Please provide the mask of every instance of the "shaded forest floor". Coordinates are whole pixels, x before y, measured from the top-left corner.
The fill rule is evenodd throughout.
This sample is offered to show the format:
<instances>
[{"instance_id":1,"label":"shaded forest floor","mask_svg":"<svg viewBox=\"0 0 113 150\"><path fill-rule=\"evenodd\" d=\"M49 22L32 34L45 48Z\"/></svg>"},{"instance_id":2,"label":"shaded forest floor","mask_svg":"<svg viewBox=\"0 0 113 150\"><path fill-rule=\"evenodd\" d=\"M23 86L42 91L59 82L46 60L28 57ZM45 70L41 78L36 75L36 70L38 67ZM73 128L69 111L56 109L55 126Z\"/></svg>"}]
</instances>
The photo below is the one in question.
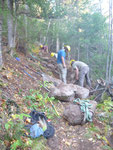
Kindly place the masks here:
<instances>
[{"instance_id":1,"label":"shaded forest floor","mask_svg":"<svg viewBox=\"0 0 113 150\"><path fill-rule=\"evenodd\" d=\"M45 145L41 148L38 148L38 141L39 143L40 139L37 139L37 144L35 148L22 148L26 150L29 149L40 150L38 149L44 150L42 149L48 150L46 149L57 150L96 150L102 150L108 145L107 141L100 138L101 136L105 137L106 123L98 119L98 111L96 111L94 118L93 123L87 123L84 125L71 126L63 119L62 115L65 105L69 104L64 102L61 103L60 101L56 100L52 101L55 107L59 114L59 116L57 115L50 102L45 100L45 102L44 103L39 100L34 102L28 97L27 101L25 96L30 96L30 91L39 91L41 95L42 95L44 99L47 93L46 89L42 86L43 83L41 75L34 72L43 72L52 76L58 78L58 76L56 62L55 58L50 58L50 54L42 53L37 54L37 59L32 57L29 55L25 56L22 54L17 54L17 57L21 58L19 62L14 58L7 54L3 54L4 63L4 67L0 73L0 117L2 118L5 113L7 119L8 117L8 110L6 104L7 99L10 99L15 101L19 107L21 113L29 114L32 109L33 111L33 107L39 111L45 111L47 116L52 122L54 126L55 130L55 136L45 141L44 137L41 138L41 140L45 142L41 144ZM5 132L4 134L5 130L4 128L4 132L0 130L0 138L1 142L3 139L2 145L4 144L7 150L11 143L9 141L4 138ZM12 109L13 112L16 109ZM0 121L3 123L1 118Z\"/></svg>"}]
</instances>

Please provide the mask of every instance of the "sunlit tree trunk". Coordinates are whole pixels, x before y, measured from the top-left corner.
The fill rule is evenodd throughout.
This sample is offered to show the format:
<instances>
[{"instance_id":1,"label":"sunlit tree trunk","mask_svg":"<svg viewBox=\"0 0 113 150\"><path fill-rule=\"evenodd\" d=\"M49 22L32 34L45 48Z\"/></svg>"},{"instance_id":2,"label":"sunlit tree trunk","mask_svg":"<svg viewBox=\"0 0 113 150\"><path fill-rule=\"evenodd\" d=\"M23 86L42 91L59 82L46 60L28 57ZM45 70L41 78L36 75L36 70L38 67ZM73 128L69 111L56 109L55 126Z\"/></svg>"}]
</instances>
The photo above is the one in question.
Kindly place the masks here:
<instances>
[{"instance_id":1,"label":"sunlit tree trunk","mask_svg":"<svg viewBox=\"0 0 113 150\"><path fill-rule=\"evenodd\" d=\"M15 17L15 21L14 28L14 36L13 39L14 37L13 42L13 46L15 49L16 45L16 38L17 34L16 36L17 30L17 13L18 5L17 0L15 0L15 4L14 2L15 6L14 9L15 7L14 11L15 15L14 13Z\"/></svg>"},{"instance_id":2,"label":"sunlit tree trunk","mask_svg":"<svg viewBox=\"0 0 113 150\"><path fill-rule=\"evenodd\" d=\"M108 85L110 81L110 77L111 76L110 73L111 75L110 71L111 73L111 68L110 68L112 64L112 60L110 62L110 53L111 55L110 51L112 50L112 0L109 0L109 33L108 46L108 50L107 59L106 72L106 84ZM111 58L112 59L112 55Z\"/></svg>"},{"instance_id":3,"label":"sunlit tree trunk","mask_svg":"<svg viewBox=\"0 0 113 150\"><path fill-rule=\"evenodd\" d=\"M87 61L89 65L89 50L88 45L86 45L87 55Z\"/></svg>"},{"instance_id":4,"label":"sunlit tree trunk","mask_svg":"<svg viewBox=\"0 0 113 150\"><path fill-rule=\"evenodd\" d=\"M112 14L112 0L110 2L110 9L111 15L110 13L111 17L111 39L110 37L111 41L111 54L110 58L109 71L109 81L111 81L111 72L113 59L113 44L112 31L113 31L112 26L113 21Z\"/></svg>"},{"instance_id":5,"label":"sunlit tree trunk","mask_svg":"<svg viewBox=\"0 0 113 150\"><path fill-rule=\"evenodd\" d=\"M2 25L3 13L2 15L3 9L3 0L1 0L0 3L1 8L0 9L0 69L1 69L3 64L2 53Z\"/></svg>"},{"instance_id":6,"label":"sunlit tree trunk","mask_svg":"<svg viewBox=\"0 0 113 150\"><path fill-rule=\"evenodd\" d=\"M60 43L58 34L57 32L56 44L56 52L58 52Z\"/></svg>"},{"instance_id":7,"label":"sunlit tree trunk","mask_svg":"<svg viewBox=\"0 0 113 150\"><path fill-rule=\"evenodd\" d=\"M14 40L13 27L13 0L7 0L8 12L8 18L7 22L8 26L8 44L9 50L11 53L11 55L13 55L14 47Z\"/></svg>"},{"instance_id":8,"label":"sunlit tree trunk","mask_svg":"<svg viewBox=\"0 0 113 150\"><path fill-rule=\"evenodd\" d=\"M99 0L99 4L100 8L98 9L100 9L100 13L102 13L102 8L101 3L102 5L102 0Z\"/></svg>"},{"instance_id":9,"label":"sunlit tree trunk","mask_svg":"<svg viewBox=\"0 0 113 150\"><path fill-rule=\"evenodd\" d=\"M43 44L47 44L48 38L48 33L50 28L51 22L51 18L48 23L48 24L46 32L46 36L45 43Z\"/></svg>"},{"instance_id":10,"label":"sunlit tree trunk","mask_svg":"<svg viewBox=\"0 0 113 150\"><path fill-rule=\"evenodd\" d=\"M0 70L2 66L3 61L2 63L2 17L0 15Z\"/></svg>"},{"instance_id":11,"label":"sunlit tree trunk","mask_svg":"<svg viewBox=\"0 0 113 150\"><path fill-rule=\"evenodd\" d=\"M77 59L80 60L80 49L79 36L79 26L77 26L77 33L78 31L77 38L77 44L78 42L77 49L77 53L78 51L77 55ZM77 21L79 18L79 2L80 1L76 0L76 13Z\"/></svg>"},{"instance_id":12,"label":"sunlit tree trunk","mask_svg":"<svg viewBox=\"0 0 113 150\"><path fill-rule=\"evenodd\" d=\"M14 31L13 44L14 49L16 45L16 37L17 25L17 20L16 18L14 27Z\"/></svg>"},{"instance_id":13,"label":"sunlit tree trunk","mask_svg":"<svg viewBox=\"0 0 113 150\"><path fill-rule=\"evenodd\" d=\"M28 32L27 27L28 29L28 22L27 17L28 16L24 15L25 25L25 32L26 42L28 37ZM26 12L27 12L29 8L28 5L25 5L25 8Z\"/></svg>"},{"instance_id":14,"label":"sunlit tree trunk","mask_svg":"<svg viewBox=\"0 0 113 150\"><path fill-rule=\"evenodd\" d=\"M77 51L77 59L79 62L80 58L80 48L78 44Z\"/></svg>"}]
</instances>

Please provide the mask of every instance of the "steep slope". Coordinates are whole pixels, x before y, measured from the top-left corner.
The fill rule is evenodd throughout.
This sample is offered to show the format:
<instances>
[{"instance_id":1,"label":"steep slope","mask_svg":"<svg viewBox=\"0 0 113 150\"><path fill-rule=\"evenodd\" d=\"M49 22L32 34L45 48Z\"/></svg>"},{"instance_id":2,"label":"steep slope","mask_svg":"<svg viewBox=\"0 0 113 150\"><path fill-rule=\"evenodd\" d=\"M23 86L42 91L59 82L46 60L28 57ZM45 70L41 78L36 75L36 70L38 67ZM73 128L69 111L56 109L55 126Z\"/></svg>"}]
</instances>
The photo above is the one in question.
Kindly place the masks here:
<instances>
[{"instance_id":1,"label":"steep slope","mask_svg":"<svg viewBox=\"0 0 113 150\"><path fill-rule=\"evenodd\" d=\"M5 113L8 119L8 110L6 104L7 100L10 99L14 101L18 104L20 108L20 112L28 114L33 108L38 109L38 111L46 111L46 114L49 119L51 119L55 128L55 133L54 137L49 139L44 143L42 143L46 145L42 148L46 150L48 149L55 150L88 150L92 149L93 150L97 149L98 150L102 150L103 148L102 149L103 144L101 140L97 140L97 138L92 138L96 136L94 135L96 134L88 134L90 126L90 123L86 124L83 126L71 126L63 119L62 114L64 107L69 104L67 103L62 103L57 100L52 101L52 104L49 98L44 95L47 94L47 90L41 85L44 85L42 79L41 73L45 73L58 78L57 67L55 58L50 58L50 54L46 53L40 53L39 55L35 55L35 53L32 57L29 53L26 57L25 55L19 54L14 58L7 54L4 54L4 67L1 72L0 75L0 110L1 122L4 123L2 118ZM40 92L40 97L36 97L34 101L28 97L28 99L23 98L30 95L30 90L32 94L32 90ZM98 130L105 126L104 125L101 121L100 123L95 117L94 121L94 125L98 128ZM4 143L6 147L10 146L12 141L8 141L6 143L4 142ZM1 136L1 141L7 141ZM15 109L11 110L14 114L15 110ZM26 149L33 149L29 147L30 148L23 148ZM2 134L0 135L2 135L6 134L2 132ZM15 58L18 57L19 61ZM45 101L40 101L43 99ZM99 133L101 132L100 130Z\"/></svg>"}]
</instances>

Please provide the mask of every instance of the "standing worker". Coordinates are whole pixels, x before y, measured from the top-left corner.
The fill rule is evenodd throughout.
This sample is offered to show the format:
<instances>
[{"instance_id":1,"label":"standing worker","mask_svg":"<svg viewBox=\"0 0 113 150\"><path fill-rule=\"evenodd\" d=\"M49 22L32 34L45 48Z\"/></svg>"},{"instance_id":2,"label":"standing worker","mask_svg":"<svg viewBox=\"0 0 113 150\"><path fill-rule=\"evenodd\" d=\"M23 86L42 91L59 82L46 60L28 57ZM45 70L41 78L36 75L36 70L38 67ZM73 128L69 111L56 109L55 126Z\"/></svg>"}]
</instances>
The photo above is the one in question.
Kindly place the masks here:
<instances>
[{"instance_id":1,"label":"standing worker","mask_svg":"<svg viewBox=\"0 0 113 150\"><path fill-rule=\"evenodd\" d=\"M84 81L86 78L86 82L89 87L91 87L91 83L89 77L89 66L83 62L79 61L71 60L70 63L73 69L74 71L75 69L75 81L78 81L78 84L83 87L84 85Z\"/></svg>"},{"instance_id":2,"label":"standing worker","mask_svg":"<svg viewBox=\"0 0 113 150\"><path fill-rule=\"evenodd\" d=\"M68 51L69 53L71 49L70 46L66 45L65 44L64 49L59 50L58 53L57 57L57 61L59 72L60 79L65 83L67 83L66 79L67 75L67 70L65 60L66 54Z\"/></svg>"}]
</instances>

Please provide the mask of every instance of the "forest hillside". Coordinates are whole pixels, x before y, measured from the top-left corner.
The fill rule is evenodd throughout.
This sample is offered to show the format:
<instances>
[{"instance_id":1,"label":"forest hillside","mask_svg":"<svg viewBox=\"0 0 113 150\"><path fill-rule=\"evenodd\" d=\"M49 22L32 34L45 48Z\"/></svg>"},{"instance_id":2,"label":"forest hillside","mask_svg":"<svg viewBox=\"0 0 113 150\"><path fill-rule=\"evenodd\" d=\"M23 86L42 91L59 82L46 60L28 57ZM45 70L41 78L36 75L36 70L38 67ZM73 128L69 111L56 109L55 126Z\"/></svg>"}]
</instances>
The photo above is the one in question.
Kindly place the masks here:
<instances>
[{"instance_id":1,"label":"forest hillside","mask_svg":"<svg viewBox=\"0 0 113 150\"><path fill-rule=\"evenodd\" d=\"M63 149L67 150L71 149L75 150L90 150L90 148L95 149L101 150L106 149L110 149L112 146L112 120L112 106L111 97L104 95L102 103L98 103L93 120L93 122L82 125L78 125L74 126L70 125L63 117L63 112L66 106L69 105L69 102L63 102L58 100L53 97L49 97L48 89L49 83L43 81L41 74L42 72L48 75L58 79L58 75L56 71L56 58L51 58L49 53L41 52L37 54L35 53L26 55L26 56L21 53L17 53L17 57L12 57L6 53L3 56L5 62L4 66L1 71L0 78L0 91L1 96L0 101L0 114L1 118L0 120L1 124L0 135L0 142L2 150L9 149L15 150L18 149L26 149L24 150L33 149L39 149L37 150L43 149L45 150L50 149L63 150ZM51 122L55 129L55 133L53 137L46 139L42 136L38 138L34 139L28 136L24 135L27 131L25 131L24 126L29 123L24 120L29 114L32 110L36 110L40 112L45 112L46 116ZM89 98L94 100L95 94L94 95L89 97Z\"/></svg>"},{"instance_id":2,"label":"forest hillside","mask_svg":"<svg viewBox=\"0 0 113 150\"><path fill-rule=\"evenodd\" d=\"M0 0L0 149L3 150L59 150L105 150L109 150L113 149L113 68L113 33L113 25L112 27L113 19L113 4L112 0L45 0ZM75 70L77 71L77 65L74 69L72 62L81 62L86 64L83 70L81 80L81 76L76 77ZM60 51L62 52L60 62L62 69L60 76L59 77L58 60ZM86 79L83 86L80 81ZM85 72L86 67L88 72Z\"/></svg>"}]
</instances>

